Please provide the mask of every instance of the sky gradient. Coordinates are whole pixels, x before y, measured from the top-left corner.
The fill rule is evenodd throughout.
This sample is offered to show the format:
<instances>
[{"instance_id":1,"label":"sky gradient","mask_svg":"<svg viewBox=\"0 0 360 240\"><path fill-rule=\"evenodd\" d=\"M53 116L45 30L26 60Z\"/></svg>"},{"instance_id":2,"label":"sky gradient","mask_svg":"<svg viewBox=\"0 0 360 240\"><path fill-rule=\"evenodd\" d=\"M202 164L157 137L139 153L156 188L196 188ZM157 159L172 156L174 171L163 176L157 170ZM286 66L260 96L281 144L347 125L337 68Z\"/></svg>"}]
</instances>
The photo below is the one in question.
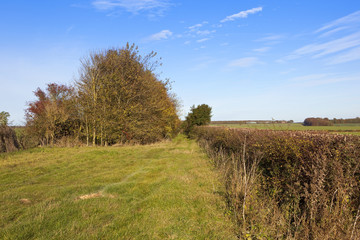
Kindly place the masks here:
<instances>
[{"instance_id":1,"label":"sky gradient","mask_svg":"<svg viewBox=\"0 0 360 240\"><path fill-rule=\"evenodd\" d=\"M10 112L12 124L25 124L24 112L27 102L34 100L33 91L51 82L70 84L77 78L80 60L91 51L113 47L123 47L127 42L137 44L142 55L156 50L164 65L157 70L162 79L169 78L173 83L173 90L183 104L183 116L187 114L191 105L206 103L213 108L213 120L289 120L302 121L307 117L351 118L360 116L360 0L327 1L321 0L314 1L306 0L296 1L280 0L276 1L262 0L188 1L166 0L67 0L42 1L7 0L0 3L0 111Z\"/></svg>"}]
</instances>

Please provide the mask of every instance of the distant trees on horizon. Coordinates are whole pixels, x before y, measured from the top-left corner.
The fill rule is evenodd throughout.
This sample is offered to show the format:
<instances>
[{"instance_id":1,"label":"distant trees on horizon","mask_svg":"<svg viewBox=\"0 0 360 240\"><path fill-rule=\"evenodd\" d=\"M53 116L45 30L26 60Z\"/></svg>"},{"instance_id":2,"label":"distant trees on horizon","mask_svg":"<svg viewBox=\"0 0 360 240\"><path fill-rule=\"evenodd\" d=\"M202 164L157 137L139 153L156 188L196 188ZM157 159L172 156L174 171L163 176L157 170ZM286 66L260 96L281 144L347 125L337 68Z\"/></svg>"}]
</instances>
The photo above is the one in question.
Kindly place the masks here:
<instances>
[{"instance_id":1,"label":"distant trees on horizon","mask_svg":"<svg viewBox=\"0 0 360 240\"><path fill-rule=\"evenodd\" d=\"M306 118L303 123L304 126L330 126L334 124L327 118Z\"/></svg>"},{"instance_id":2,"label":"distant trees on horizon","mask_svg":"<svg viewBox=\"0 0 360 240\"><path fill-rule=\"evenodd\" d=\"M355 117L357 118L344 119L340 118L342 119L338 119L334 118L333 120L330 120L335 124L340 124L355 123L360 123L360 117Z\"/></svg>"},{"instance_id":3,"label":"distant trees on horizon","mask_svg":"<svg viewBox=\"0 0 360 240\"><path fill-rule=\"evenodd\" d=\"M331 120L332 119L324 118L317 118L311 117L313 118L306 118L303 123L304 126L331 126L335 124L347 124L356 123L360 123L360 117L348 119L337 119L335 118Z\"/></svg>"}]
</instances>

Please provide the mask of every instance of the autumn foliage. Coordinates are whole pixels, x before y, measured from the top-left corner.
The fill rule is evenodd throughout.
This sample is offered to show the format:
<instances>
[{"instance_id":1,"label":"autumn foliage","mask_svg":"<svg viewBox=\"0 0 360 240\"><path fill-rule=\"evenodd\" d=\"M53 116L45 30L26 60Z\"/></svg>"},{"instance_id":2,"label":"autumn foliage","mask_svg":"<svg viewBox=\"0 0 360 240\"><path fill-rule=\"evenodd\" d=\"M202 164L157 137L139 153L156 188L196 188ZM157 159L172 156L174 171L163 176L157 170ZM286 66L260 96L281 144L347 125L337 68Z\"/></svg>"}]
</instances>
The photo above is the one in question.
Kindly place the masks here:
<instances>
[{"instance_id":1,"label":"autumn foliage","mask_svg":"<svg viewBox=\"0 0 360 240\"><path fill-rule=\"evenodd\" d=\"M35 101L28 103L28 107L26 111L27 131L32 135L37 137L42 145L52 144L63 137L70 136L75 136L79 129L78 113L76 107L76 97L75 88L64 85L59 85L55 83L49 83L44 92L42 89L38 88L34 93L37 98Z\"/></svg>"},{"instance_id":2,"label":"autumn foliage","mask_svg":"<svg viewBox=\"0 0 360 240\"><path fill-rule=\"evenodd\" d=\"M230 208L239 224L241 231L241 236L256 239L360 239L360 227L359 223L360 213L360 137L356 136L337 135L318 133L260 130L245 130L208 127L197 127L194 132L197 136L198 142L206 151L217 168L222 174L226 189L226 194Z\"/></svg>"},{"instance_id":3,"label":"autumn foliage","mask_svg":"<svg viewBox=\"0 0 360 240\"><path fill-rule=\"evenodd\" d=\"M45 91L39 88L34 93L37 99L29 103L26 113L28 131L37 136L42 144L54 144L65 138L70 138L93 145L103 145L128 142L145 144L158 141L167 137L172 137L177 130L179 123L177 112L177 101L170 92L170 84L168 80L159 80L154 70L159 63L154 59L156 53L151 53L143 57L139 53L137 47L128 45L124 48L107 50L91 53L81 61L80 77L73 86L60 85L53 83L48 85Z\"/></svg>"}]
</instances>

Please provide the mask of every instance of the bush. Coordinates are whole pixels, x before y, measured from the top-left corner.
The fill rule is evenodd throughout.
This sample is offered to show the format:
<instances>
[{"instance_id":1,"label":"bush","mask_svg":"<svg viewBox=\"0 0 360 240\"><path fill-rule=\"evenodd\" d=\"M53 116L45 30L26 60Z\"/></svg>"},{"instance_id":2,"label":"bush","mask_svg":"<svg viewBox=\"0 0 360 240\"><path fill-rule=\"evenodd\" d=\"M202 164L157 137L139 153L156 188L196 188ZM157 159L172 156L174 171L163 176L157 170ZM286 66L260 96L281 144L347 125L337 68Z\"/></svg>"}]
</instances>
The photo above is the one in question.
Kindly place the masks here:
<instances>
[{"instance_id":1,"label":"bush","mask_svg":"<svg viewBox=\"0 0 360 240\"><path fill-rule=\"evenodd\" d=\"M1 112L0 113L0 126L7 126L8 124L8 120L10 116L11 115L7 112L3 111Z\"/></svg>"},{"instance_id":2,"label":"bush","mask_svg":"<svg viewBox=\"0 0 360 240\"><path fill-rule=\"evenodd\" d=\"M10 152L18 150L20 147L19 143L18 143L16 135L14 130L11 128L7 126L0 126L0 152Z\"/></svg>"},{"instance_id":3,"label":"bush","mask_svg":"<svg viewBox=\"0 0 360 240\"><path fill-rule=\"evenodd\" d=\"M32 131L28 131L31 130L25 127L18 126L13 128L16 134L17 139L19 144L21 147L21 149L27 149L39 146L39 141L38 136L36 136Z\"/></svg>"},{"instance_id":4,"label":"bush","mask_svg":"<svg viewBox=\"0 0 360 240\"><path fill-rule=\"evenodd\" d=\"M229 205L241 227L243 236L250 235L255 238L288 239L360 239L360 228L357 222L359 218L360 194L360 172L359 167L360 137L317 133L256 130L240 130L220 128L198 127L194 132L197 136L198 142L206 151L222 174L226 186Z\"/></svg>"},{"instance_id":5,"label":"bush","mask_svg":"<svg viewBox=\"0 0 360 240\"><path fill-rule=\"evenodd\" d=\"M183 128L186 135L190 136L191 131L193 130L194 126L200 126L209 124L211 121L211 114L212 108L205 104L201 104L196 107L193 105L184 122L183 123Z\"/></svg>"}]
</instances>

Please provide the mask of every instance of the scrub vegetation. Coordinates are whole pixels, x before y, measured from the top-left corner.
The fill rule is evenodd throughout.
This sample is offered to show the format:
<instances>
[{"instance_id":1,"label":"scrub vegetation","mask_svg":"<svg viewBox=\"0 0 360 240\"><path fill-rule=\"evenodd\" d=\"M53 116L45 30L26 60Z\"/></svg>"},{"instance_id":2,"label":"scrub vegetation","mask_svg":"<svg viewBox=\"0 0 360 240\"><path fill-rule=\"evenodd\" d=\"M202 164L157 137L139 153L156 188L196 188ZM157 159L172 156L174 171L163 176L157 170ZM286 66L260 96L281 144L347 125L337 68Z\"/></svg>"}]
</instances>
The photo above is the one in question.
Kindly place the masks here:
<instances>
[{"instance_id":1,"label":"scrub vegetation","mask_svg":"<svg viewBox=\"0 0 360 240\"><path fill-rule=\"evenodd\" d=\"M261 239L360 239L360 227L359 223L360 213L360 137L354 136L296 131L284 131L237 129L214 127L197 127L193 134L211 158L214 165L222 175L228 201L228 207L232 210L239 227L242 238Z\"/></svg>"}]
</instances>

